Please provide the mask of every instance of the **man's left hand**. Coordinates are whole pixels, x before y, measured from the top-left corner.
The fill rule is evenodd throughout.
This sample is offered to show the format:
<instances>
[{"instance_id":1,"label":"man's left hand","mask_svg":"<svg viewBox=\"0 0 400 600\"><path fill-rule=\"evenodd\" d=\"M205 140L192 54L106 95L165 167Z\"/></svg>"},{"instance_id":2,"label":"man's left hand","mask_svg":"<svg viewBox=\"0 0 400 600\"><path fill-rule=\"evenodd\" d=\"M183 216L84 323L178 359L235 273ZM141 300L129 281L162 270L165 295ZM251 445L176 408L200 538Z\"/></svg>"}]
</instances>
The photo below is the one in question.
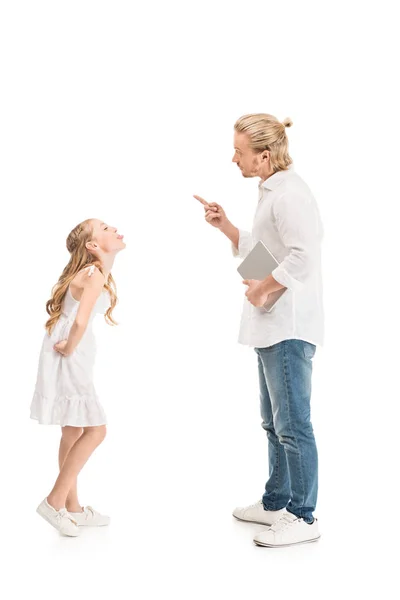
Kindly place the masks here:
<instances>
[{"instance_id":1,"label":"man's left hand","mask_svg":"<svg viewBox=\"0 0 400 600\"><path fill-rule=\"evenodd\" d=\"M263 307L267 300L269 293L270 292L266 291L264 282L262 281L252 279L248 280L243 280L243 284L247 285L248 289L245 294L250 303L254 306L259 308Z\"/></svg>"}]
</instances>

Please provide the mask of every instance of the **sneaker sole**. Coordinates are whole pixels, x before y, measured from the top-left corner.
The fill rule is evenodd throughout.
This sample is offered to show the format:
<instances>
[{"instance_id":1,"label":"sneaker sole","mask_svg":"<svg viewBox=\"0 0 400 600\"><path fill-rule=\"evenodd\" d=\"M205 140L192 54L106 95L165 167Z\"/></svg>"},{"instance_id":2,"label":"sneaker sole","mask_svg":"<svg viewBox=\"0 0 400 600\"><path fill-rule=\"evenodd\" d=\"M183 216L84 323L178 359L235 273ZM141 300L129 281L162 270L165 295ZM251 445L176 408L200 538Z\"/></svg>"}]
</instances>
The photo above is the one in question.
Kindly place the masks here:
<instances>
[{"instance_id":1,"label":"sneaker sole","mask_svg":"<svg viewBox=\"0 0 400 600\"><path fill-rule=\"evenodd\" d=\"M255 524L264 525L270 527L273 523L262 522L253 520L245 519L240 518L233 514L231 515L237 520L241 522L253 523Z\"/></svg>"},{"instance_id":2,"label":"sneaker sole","mask_svg":"<svg viewBox=\"0 0 400 600\"><path fill-rule=\"evenodd\" d=\"M321 537L321 535L316 538L299 542L295 542L290 544L285 544L277 545L265 543L253 540L254 544L258 546L266 547L271 548L279 548L288 547L306 544L309 543L317 542Z\"/></svg>"},{"instance_id":3,"label":"sneaker sole","mask_svg":"<svg viewBox=\"0 0 400 600\"><path fill-rule=\"evenodd\" d=\"M102 527L106 527L110 525L110 523L106 523L102 524L97 524L93 525L87 524L78 524L78 527L86 527L91 528Z\"/></svg>"},{"instance_id":4,"label":"sneaker sole","mask_svg":"<svg viewBox=\"0 0 400 600\"><path fill-rule=\"evenodd\" d=\"M40 507L39 506L36 510L37 513L47 522L61 534L59 535L62 535L68 537L77 537L79 536L79 532L78 532L75 534L69 534L61 532L52 522L49 518L40 511Z\"/></svg>"}]
</instances>

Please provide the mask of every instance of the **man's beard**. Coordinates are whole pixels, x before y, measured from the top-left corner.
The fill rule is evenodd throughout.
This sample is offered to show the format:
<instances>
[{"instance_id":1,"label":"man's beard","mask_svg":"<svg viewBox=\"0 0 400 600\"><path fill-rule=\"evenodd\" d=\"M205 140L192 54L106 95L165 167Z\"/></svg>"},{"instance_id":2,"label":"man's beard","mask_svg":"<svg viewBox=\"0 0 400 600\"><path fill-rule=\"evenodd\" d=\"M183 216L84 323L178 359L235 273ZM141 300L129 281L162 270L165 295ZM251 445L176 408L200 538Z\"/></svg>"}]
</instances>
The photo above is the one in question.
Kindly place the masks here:
<instances>
[{"instance_id":1,"label":"man's beard","mask_svg":"<svg viewBox=\"0 0 400 600\"><path fill-rule=\"evenodd\" d=\"M241 170L243 177L248 178L254 177L258 175L257 165L253 165L250 171L245 171Z\"/></svg>"}]
</instances>

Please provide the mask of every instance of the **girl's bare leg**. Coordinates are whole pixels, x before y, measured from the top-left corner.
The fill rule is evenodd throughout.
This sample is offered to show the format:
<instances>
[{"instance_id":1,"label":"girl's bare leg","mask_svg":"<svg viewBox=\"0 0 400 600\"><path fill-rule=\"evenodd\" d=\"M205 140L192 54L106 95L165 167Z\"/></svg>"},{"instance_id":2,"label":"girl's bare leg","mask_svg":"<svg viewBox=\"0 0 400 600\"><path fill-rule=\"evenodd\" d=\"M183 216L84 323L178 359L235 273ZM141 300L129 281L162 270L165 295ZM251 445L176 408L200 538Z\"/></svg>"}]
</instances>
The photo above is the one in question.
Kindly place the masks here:
<instances>
[{"instance_id":1,"label":"girl's bare leg","mask_svg":"<svg viewBox=\"0 0 400 600\"><path fill-rule=\"evenodd\" d=\"M61 468L59 475L54 486L47 499L48 503L54 508L58 510L66 506L67 497L70 491L76 483L77 476L93 452L100 444L104 440L106 433L106 425L92 427L85 427L82 434L72 447L68 453Z\"/></svg>"},{"instance_id":2,"label":"girl's bare leg","mask_svg":"<svg viewBox=\"0 0 400 600\"><path fill-rule=\"evenodd\" d=\"M83 434L83 429L80 427L75 427L67 426L62 428L62 434L59 451L59 464L60 472L70 450L73 446ZM82 510L78 499L77 484L77 480L76 478L68 493L65 506L69 512L81 512Z\"/></svg>"}]
</instances>

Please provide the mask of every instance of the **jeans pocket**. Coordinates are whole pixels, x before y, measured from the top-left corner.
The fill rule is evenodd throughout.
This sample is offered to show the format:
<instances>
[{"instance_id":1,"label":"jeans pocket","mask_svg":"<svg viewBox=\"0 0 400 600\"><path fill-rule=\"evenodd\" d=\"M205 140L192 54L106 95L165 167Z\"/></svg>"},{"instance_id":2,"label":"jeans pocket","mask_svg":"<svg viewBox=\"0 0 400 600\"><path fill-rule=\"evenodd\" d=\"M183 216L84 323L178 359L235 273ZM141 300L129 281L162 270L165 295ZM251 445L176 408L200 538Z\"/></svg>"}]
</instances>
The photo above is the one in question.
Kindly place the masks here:
<instances>
[{"instance_id":1,"label":"jeans pocket","mask_svg":"<svg viewBox=\"0 0 400 600\"><path fill-rule=\"evenodd\" d=\"M303 342L303 350L305 358L310 360L313 359L314 356L316 351L316 347L315 345L308 342Z\"/></svg>"}]
</instances>

